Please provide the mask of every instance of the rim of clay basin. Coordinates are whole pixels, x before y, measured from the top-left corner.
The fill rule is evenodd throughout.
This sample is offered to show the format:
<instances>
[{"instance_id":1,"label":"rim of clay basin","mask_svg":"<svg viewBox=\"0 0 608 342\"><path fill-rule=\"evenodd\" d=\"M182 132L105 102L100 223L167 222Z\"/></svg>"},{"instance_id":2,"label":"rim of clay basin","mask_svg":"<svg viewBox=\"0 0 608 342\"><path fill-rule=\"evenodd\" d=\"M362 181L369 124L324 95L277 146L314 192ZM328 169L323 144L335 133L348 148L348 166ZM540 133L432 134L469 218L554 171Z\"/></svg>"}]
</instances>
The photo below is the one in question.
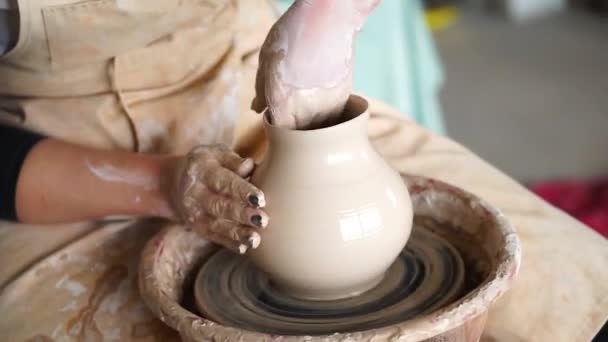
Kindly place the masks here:
<instances>
[{"instance_id":1,"label":"rim of clay basin","mask_svg":"<svg viewBox=\"0 0 608 342\"><path fill-rule=\"evenodd\" d=\"M462 326L467 322L487 312L490 306L509 289L519 270L521 259L521 244L513 228L502 213L485 201L472 194L454 186L436 180L415 176L403 175L404 180L413 195L429 190L457 196L471 205L488 213L492 224L501 237L499 250L493 259L498 263L481 284L453 303L432 313L386 327L357 332L336 333L331 335L297 336L280 336L245 330L221 325L192 313L181 305L184 280L188 273L195 272L203 255L196 254L195 250L204 250L208 242L196 238L195 234L177 226L161 231L147 243L142 255L139 271L139 284L142 297L150 309L165 323L179 332L182 338L189 341L226 340L259 341L300 341L304 339L308 341L320 341L387 340L398 339L403 342L425 340ZM161 257L168 249L179 250L166 262L159 264ZM169 274L179 279L172 284L162 277L162 273ZM190 272L180 268L180 263L191 266Z\"/></svg>"}]
</instances>

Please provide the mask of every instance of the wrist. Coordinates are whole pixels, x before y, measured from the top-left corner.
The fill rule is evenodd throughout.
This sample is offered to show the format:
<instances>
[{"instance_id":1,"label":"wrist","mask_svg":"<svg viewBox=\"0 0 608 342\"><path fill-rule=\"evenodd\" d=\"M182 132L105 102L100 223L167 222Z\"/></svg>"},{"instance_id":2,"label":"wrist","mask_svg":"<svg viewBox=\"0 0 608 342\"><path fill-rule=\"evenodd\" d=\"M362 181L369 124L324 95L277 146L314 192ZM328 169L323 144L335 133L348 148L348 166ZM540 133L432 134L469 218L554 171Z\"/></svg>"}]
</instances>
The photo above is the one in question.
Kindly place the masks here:
<instances>
[{"instance_id":1,"label":"wrist","mask_svg":"<svg viewBox=\"0 0 608 342\"><path fill-rule=\"evenodd\" d=\"M115 201L117 206L112 209L113 213L123 213L130 215L145 217L160 217L175 220L176 216L171 203L169 182L167 180L177 159L176 157L165 155L152 156L154 155L135 154L134 158L131 156L127 157L129 167L122 170L130 173L124 174L132 178L131 182L139 184L123 185L122 196L122 201Z\"/></svg>"},{"instance_id":2,"label":"wrist","mask_svg":"<svg viewBox=\"0 0 608 342\"><path fill-rule=\"evenodd\" d=\"M156 185L154 193L148 199L144 205L144 214L152 216L162 217L173 220L179 220L173 204L172 196L174 185L174 179L175 179L180 157L179 156L156 156L151 158L150 164L151 172L155 175Z\"/></svg>"}]
</instances>

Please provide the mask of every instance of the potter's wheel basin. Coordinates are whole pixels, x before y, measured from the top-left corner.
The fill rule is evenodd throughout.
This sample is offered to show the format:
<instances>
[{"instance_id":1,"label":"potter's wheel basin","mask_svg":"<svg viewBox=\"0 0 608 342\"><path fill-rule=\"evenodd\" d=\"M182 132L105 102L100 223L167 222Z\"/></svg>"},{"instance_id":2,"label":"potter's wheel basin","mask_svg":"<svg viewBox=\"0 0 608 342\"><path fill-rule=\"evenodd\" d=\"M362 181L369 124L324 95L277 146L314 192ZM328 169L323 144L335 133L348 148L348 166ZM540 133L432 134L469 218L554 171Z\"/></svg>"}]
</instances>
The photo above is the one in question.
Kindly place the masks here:
<instances>
[{"instance_id":1,"label":"potter's wheel basin","mask_svg":"<svg viewBox=\"0 0 608 342\"><path fill-rule=\"evenodd\" d=\"M409 257L400 258L403 262L394 264L380 285L385 292L370 299L376 288L360 296L341 301L309 303L299 301L274 290L253 267L248 267L246 259L224 252L178 227L171 228L161 232L148 243L143 255L140 270L140 288L144 299L153 312L167 324L180 332L183 339L191 341L244 339L254 341L271 340L282 334L282 341L297 341L304 337L321 341L399 337L404 341L418 341L436 337L449 338L466 332L467 341L475 341L481 334L489 306L509 288L519 269L521 250L519 240L511 226L497 210L484 201L460 189L435 180L404 175L403 179L409 189L414 209L414 230L403 255L410 249ZM439 284L443 284L448 273L456 276L447 287L448 295L428 295L431 286L410 286L413 292L402 295L401 300L386 301L390 287L407 288L407 282L418 279L404 269L425 273L428 269L435 270L443 264L433 263L434 257L421 257L413 250L417 245L434 253L454 256L451 272L442 269ZM440 304L426 307L419 302L409 303L415 291L422 291ZM417 269L409 264L413 261L427 262L430 266ZM224 265L233 271L212 272L218 266ZM195 278L199 270L216 276ZM397 281L398 274L410 274ZM195 293L202 305L196 306ZM460 261L463 272L457 272ZM209 285L213 277L217 285ZM215 296L224 300L209 299Z\"/></svg>"},{"instance_id":2,"label":"potter's wheel basin","mask_svg":"<svg viewBox=\"0 0 608 342\"><path fill-rule=\"evenodd\" d=\"M466 273L464 263L459 253L449 242L422 225L417 224L409 243L376 286L361 294L343 299L318 301L296 297L276 286L246 258L223 249L213 252L205 259L194 283L195 306L202 315L226 326L281 335L298 335L302 334L317 335L362 331L387 326L435 311L452 303L464 294Z\"/></svg>"}]
</instances>

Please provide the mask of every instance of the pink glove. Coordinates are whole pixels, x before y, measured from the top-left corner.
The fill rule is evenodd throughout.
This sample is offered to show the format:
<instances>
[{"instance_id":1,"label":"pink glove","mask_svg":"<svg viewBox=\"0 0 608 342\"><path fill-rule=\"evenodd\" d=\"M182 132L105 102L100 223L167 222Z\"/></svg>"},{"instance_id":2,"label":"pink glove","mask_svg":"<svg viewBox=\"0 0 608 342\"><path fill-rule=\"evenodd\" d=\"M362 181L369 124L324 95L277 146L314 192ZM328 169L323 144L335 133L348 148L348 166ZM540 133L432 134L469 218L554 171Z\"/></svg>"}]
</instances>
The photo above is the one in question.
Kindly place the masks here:
<instances>
[{"instance_id":1,"label":"pink glove","mask_svg":"<svg viewBox=\"0 0 608 342\"><path fill-rule=\"evenodd\" d=\"M259 67L256 80L256 97L252 104L252 109L259 113L268 109L268 117L273 124L293 129L314 128L339 116L342 112L352 89L355 42L356 34L362 27L368 14L376 7L380 0L297 0L271 29L261 49Z\"/></svg>"}]
</instances>

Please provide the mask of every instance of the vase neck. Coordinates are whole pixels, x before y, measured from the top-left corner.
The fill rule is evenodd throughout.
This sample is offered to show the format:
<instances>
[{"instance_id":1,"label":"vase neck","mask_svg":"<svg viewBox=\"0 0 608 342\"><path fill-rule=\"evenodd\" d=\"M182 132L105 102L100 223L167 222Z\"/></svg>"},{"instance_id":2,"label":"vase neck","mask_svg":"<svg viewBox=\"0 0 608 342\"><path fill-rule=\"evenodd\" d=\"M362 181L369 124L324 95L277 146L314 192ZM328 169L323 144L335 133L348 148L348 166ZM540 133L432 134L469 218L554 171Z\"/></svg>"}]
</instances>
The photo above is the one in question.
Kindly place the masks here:
<instances>
[{"instance_id":1,"label":"vase neck","mask_svg":"<svg viewBox=\"0 0 608 342\"><path fill-rule=\"evenodd\" d=\"M310 153L322 155L338 160L346 158L357 158L364 157L365 153L371 148L367 132L368 114L363 113L358 116L346 122L326 128L305 131L299 130L288 130L266 125L266 130L269 142L268 153L271 154L279 153L296 154Z\"/></svg>"}]
</instances>

